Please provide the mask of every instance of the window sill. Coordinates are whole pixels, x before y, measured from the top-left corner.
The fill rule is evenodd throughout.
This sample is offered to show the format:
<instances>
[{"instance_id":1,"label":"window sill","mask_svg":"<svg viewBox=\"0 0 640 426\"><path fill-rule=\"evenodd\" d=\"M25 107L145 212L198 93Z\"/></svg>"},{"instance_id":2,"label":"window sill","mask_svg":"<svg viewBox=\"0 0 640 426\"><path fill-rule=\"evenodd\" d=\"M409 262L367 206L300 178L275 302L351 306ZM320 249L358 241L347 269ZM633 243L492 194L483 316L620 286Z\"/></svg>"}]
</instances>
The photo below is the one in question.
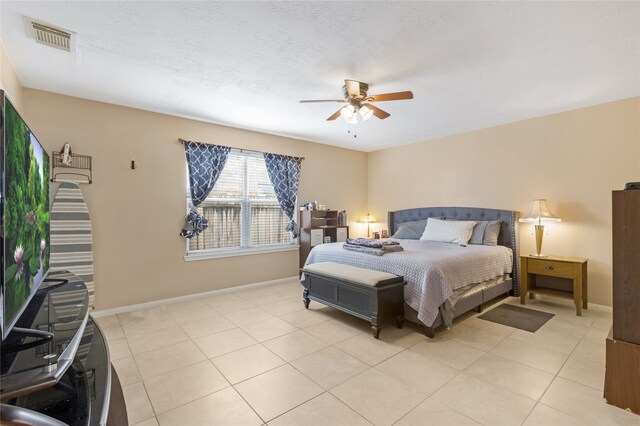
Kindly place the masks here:
<instances>
[{"instance_id":1,"label":"window sill","mask_svg":"<svg viewBox=\"0 0 640 426\"><path fill-rule=\"evenodd\" d=\"M184 256L184 261L194 261L230 257L262 254L292 251L298 251L300 246L296 244L285 244L283 245L276 245L264 247L239 248L229 249L224 249L196 252L191 253Z\"/></svg>"}]
</instances>

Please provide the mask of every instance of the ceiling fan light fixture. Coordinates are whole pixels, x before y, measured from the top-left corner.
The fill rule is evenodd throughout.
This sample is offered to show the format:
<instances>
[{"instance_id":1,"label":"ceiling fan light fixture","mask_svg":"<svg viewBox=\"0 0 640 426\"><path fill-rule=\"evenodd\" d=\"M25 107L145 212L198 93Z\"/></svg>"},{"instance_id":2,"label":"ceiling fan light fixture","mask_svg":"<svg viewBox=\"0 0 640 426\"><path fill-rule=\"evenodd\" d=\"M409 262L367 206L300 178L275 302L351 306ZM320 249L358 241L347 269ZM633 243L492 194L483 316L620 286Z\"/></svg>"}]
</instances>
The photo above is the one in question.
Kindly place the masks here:
<instances>
[{"instance_id":1,"label":"ceiling fan light fixture","mask_svg":"<svg viewBox=\"0 0 640 426\"><path fill-rule=\"evenodd\" d=\"M344 107L339 111L341 115L345 121L347 121L351 119L356 115L356 111L353 105L348 105Z\"/></svg>"},{"instance_id":2,"label":"ceiling fan light fixture","mask_svg":"<svg viewBox=\"0 0 640 426\"><path fill-rule=\"evenodd\" d=\"M350 118L344 118L345 122L348 124L357 124L357 114L354 113Z\"/></svg>"},{"instance_id":3,"label":"ceiling fan light fixture","mask_svg":"<svg viewBox=\"0 0 640 426\"><path fill-rule=\"evenodd\" d=\"M365 121L372 117L373 113L373 110L369 108L365 105L362 105L359 110L361 116L363 121Z\"/></svg>"},{"instance_id":4,"label":"ceiling fan light fixture","mask_svg":"<svg viewBox=\"0 0 640 426\"><path fill-rule=\"evenodd\" d=\"M413 93L409 91L368 95L369 84L352 80L345 80L345 84L343 87L344 99L306 100L301 100L300 103L327 102L347 103L349 104L339 109L326 119L331 122L341 116L348 124L357 124L358 110L363 122L374 116L381 120L388 118L391 114L379 108L372 103L377 102L403 100L413 99Z\"/></svg>"}]
</instances>

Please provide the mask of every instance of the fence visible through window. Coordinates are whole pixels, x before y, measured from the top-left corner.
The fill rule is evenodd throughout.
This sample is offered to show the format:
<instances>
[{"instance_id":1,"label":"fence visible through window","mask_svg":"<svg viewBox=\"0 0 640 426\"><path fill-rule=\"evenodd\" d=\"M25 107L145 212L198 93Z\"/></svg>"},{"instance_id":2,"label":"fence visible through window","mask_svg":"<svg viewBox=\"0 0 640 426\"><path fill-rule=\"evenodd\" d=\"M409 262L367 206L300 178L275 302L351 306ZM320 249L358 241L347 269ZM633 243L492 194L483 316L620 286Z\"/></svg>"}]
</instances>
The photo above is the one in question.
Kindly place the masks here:
<instances>
[{"instance_id":1,"label":"fence visible through window","mask_svg":"<svg viewBox=\"0 0 640 426\"><path fill-rule=\"evenodd\" d=\"M273 244L282 243L289 243L291 240L291 234L285 230L288 222L288 219L278 204L268 203L253 203L251 207L251 245Z\"/></svg>"},{"instance_id":2,"label":"fence visible through window","mask_svg":"<svg viewBox=\"0 0 640 426\"><path fill-rule=\"evenodd\" d=\"M242 223L241 202L205 202L196 209L209 221L209 227L199 235L189 240L189 251L224 248L241 247ZM251 204L251 245L290 243L290 233L284 229L289 221L277 203L267 203L257 202Z\"/></svg>"}]
</instances>

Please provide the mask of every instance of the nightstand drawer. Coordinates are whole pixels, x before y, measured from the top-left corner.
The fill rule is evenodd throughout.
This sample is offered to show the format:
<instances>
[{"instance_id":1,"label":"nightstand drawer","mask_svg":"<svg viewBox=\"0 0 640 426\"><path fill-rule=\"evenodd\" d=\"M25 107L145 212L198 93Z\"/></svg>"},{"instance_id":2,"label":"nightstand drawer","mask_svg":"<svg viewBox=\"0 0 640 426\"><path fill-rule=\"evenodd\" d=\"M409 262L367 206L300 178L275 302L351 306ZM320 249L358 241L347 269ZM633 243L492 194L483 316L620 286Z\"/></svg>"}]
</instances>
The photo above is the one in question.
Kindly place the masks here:
<instances>
[{"instance_id":1,"label":"nightstand drawer","mask_svg":"<svg viewBox=\"0 0 640 426\"><path fill-rule=\"evenodd\" d=\"M530 273L549 276L567 278L573 277L575 273L575 264L551 260L542 258L538 259L528 258L528 272Z\"/></svg>"}]
</instances>

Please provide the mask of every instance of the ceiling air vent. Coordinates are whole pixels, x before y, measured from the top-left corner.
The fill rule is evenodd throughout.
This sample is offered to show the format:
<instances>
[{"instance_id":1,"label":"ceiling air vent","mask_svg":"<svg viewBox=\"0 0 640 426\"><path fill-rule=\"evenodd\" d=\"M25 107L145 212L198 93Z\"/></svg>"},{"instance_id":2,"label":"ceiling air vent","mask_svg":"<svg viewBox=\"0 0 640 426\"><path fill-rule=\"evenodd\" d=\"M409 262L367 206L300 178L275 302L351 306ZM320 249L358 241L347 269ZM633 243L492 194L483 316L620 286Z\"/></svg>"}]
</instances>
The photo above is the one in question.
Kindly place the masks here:
<instances>
[{"instance_id":1,"label":"ceiling air vent","mask_svg":"<svg viewBox=\"0 0 640 426\"><path fill-rule=\"evenodd\" d=\"M38 43L51 47L63 50L71 53L72 43L72 33L47 25L29 20L28 31L34 40Z\"/></svg>"}]
</instances>

